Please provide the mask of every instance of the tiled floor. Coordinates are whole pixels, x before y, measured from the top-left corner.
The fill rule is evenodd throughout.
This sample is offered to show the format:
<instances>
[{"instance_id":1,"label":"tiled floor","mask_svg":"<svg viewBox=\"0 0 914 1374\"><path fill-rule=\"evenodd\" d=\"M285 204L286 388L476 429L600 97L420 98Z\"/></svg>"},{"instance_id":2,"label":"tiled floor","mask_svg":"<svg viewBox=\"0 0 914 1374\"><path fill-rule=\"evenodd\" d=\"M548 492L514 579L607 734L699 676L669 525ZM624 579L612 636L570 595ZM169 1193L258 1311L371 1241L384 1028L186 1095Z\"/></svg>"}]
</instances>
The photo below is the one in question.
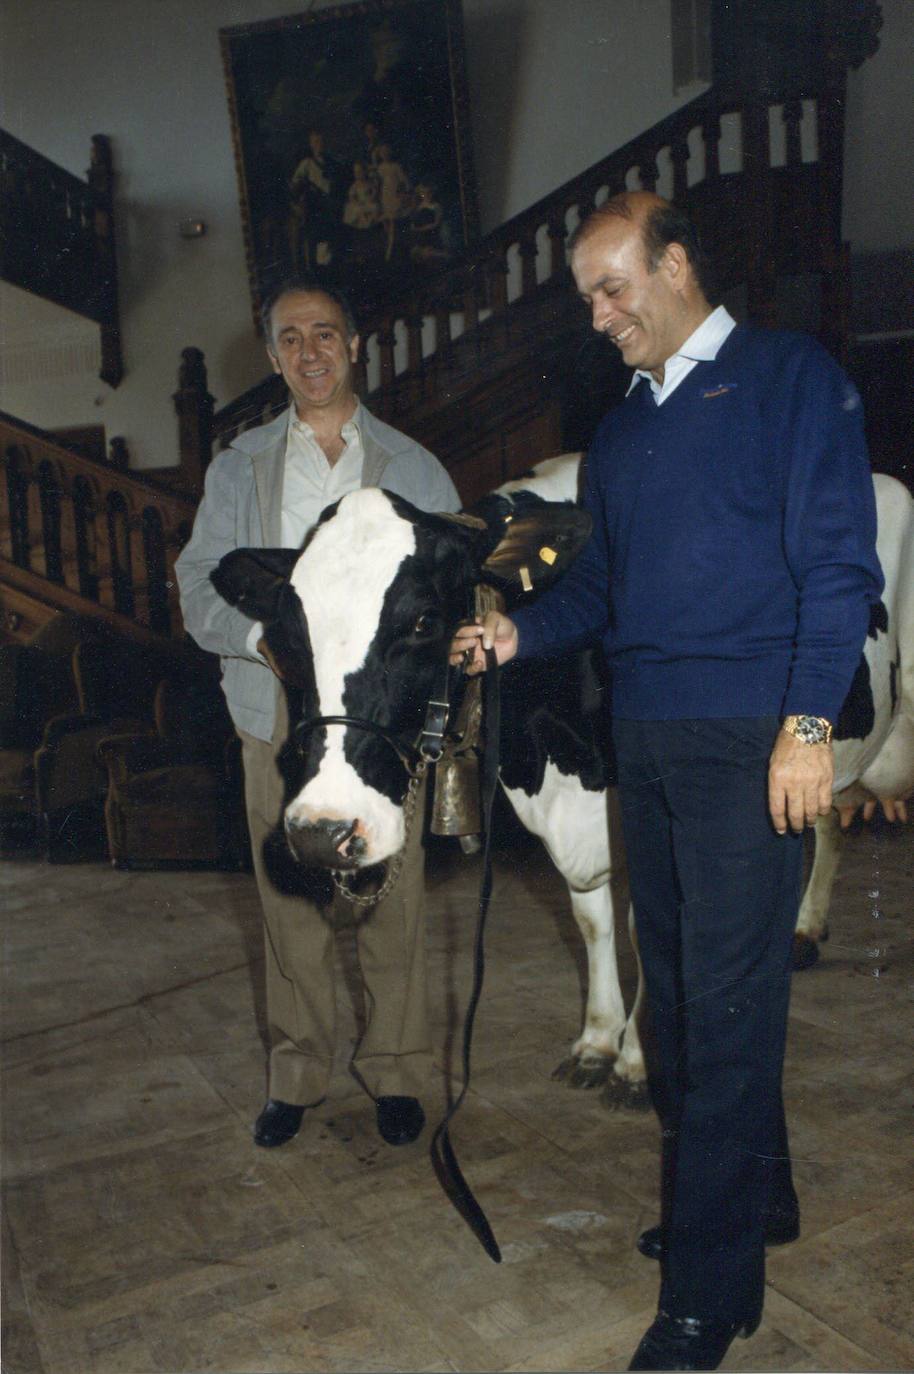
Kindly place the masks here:
<instances>
[{"instance_id":1,"label":"tiled floor","mask_svg":"<svg viewBox=\"0 0 914 1374\"><path fill-rule=\"evenodd\" d=\"M20 857L4 862L4 1372L11 1374L148 1374L152 1371L571 1371L623 1369L654 1310L657 1270L633 1250L634 1237L656 1214L657 1130L651 1115L607 1111L593 1094L572 1091L549 1078L577 1031L581 994L580 954L560 884L535 846L500 853L489 929L487 982L477 1022L471 1093L451 1132L458 1157L503 1246L503 1264L495 1267L443 1195L428 1158L428 1131L416 1145L393 1151L374 1132L373 1107L344 1068L355 1022L347 1015L332 1095L293 1143L274 1153L254 1148L249 1127L264 1097L259 917L253 881L248 875L118 873L100 865L52 867ZM914 831L859 831L848 839L823 962L795 979L786 1091L805 1227L799 1243L770 1253L766 1315L754 1339L733 1344L727 1368L743 1370L914 1370L914 929ZM467 995L478 865L439 841L430 863L428 918L439 1069L428 1115L440 1115L447 1065L458 1061L459 1017ZM341 983L349 957L340 937Z\"/></svg>"}]
</instances>

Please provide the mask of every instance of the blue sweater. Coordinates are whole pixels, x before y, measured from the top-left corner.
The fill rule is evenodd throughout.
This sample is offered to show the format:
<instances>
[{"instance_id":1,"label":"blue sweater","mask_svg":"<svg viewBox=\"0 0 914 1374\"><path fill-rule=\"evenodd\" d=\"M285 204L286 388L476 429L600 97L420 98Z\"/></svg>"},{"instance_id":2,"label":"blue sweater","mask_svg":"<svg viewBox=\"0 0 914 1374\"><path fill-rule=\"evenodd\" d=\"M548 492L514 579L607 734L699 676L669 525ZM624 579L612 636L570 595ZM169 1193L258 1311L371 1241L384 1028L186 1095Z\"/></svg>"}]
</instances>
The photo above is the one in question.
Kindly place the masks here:
<instances>
[{"instance_id":1,"label":"blue sweater","mask_svg":"<svg viewBox=\"0 0 914 1374\"><path fill-rule=\"evenodd\" d=\"M726 339L714 361L699 362L660 407L644 379L601 423L588 456L584 500L594 522L592 537L565 576L538 601L516 611L520 657L556 655L601 636L612 668L614 715L631 719L719 718L806 713L836 721L866 638L870 604L878 599L884 583L875 550L875 507L859 397L841 369L815 341L802 335L738 325Z\"/></svg>"}]
</instances>

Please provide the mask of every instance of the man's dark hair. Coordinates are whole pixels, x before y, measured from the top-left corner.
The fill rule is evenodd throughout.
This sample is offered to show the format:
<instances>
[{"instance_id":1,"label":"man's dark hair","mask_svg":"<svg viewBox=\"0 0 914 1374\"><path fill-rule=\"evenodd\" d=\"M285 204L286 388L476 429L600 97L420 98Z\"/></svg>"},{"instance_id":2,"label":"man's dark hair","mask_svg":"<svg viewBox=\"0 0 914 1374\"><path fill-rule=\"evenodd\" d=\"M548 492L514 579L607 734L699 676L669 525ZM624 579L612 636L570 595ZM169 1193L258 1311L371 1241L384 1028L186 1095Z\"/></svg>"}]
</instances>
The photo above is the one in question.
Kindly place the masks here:
<instances>
[{"instance_id":1,"label":"man's dark hair","mask_svg":"<svg viewBox=\"0 0 914 1374\"><path fill-rule=\"evenodd\" d=\"M654 207L645 217L642 228L642 240L649 272L656 271L669 245L676 242L683 248L698 286L710 304L713 291L711 270L695 225L685 212L669 202ZM635 214L627 195L623 193L606 201L589 214L573 231L568 244L569 254L605 220L615 218L631 221L635 219Z\"/></svg>"},{"instance_id":2,"label":"man's dark hair","mask_svg":"<svg viewBox=\"0 0 914 1374\"><path fill-rule=\"evenodd\" d=\"M264 297L260 313L261 324L267 347L272 349L274 343L272 331L272 312L279 299L289 294L298 293L321 294L333 301L341 310L347 330L347 340L358 334L358 327L351 304L343 291L316 279L302 276L286 279Z\"/></svg>"}]
</instances>

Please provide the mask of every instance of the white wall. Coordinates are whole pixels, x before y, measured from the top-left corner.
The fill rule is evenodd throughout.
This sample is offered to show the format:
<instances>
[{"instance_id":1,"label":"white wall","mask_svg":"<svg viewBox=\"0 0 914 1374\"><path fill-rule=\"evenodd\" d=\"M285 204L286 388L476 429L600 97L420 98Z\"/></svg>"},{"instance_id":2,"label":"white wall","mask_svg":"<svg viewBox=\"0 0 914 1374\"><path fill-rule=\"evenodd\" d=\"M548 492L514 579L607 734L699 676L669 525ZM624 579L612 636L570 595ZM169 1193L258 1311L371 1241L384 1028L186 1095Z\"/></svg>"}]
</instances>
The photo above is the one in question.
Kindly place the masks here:
<instances>
[{"instance_id":1,"label":"white wall","mask_svg":"<svg viewBox=\"0 0 914 1374\"><path fill-rule=\"evenodd\" d=\"M212 392L222 405L265 374L265 360L253 331L229 121L217 31L222 26L296 12L296 0L30 0L5 7L0 46L0 87L5 93L0 122L10 132L77 175L85 175L91 134L111 135L118 178L119 270L126 377L116 391L98 380L91 359L97 332L88 323L4 285L0 289L4 408L44 427L97 423L126 437L134 467L163 466L176 461L176 424L171 401L181 348L193 344L205 352ZM668 0L464 0L469 91L483 232L517 212L684 102L672 94ZM896 130L910 68L903 50L914 15L914 0L882 0L886 21L881 54L851 78L847 211L856 241L880 247L914 243L909 194L913 138L899 139ZM179 239L177 221L200 216L209 226L205 239ZM888 160L894 161L890 176L875 172Z\"/></svg>"},{"instance_id":2,"label":"white wall","mask_svg":"<svg viewBox=\"0 0 914 1374\"><path fill-rule=\"evenodd\" d=\"M868 253L914 248L914 0L880 0L884 19L879 51L848 77L846 158L845 163L844 234L855 252Z\"/></svg>"},{"instance_id":3,"label":"white wall","mask_svg":"<svg viewBox=\"0 0 914 1374\"><path fill-rule=\"evenodd\" d=\"M30 0L6 9L0 82L7 95L1 122L10 132L79 176L85 174L91 133L111 135L119 182L119 269L126 377L116 391L99 382L83 359L96 333L90 325L9 288L3 289L5 362L4 408L43 426L99 422L127 438L133 466L174 463L176 426L171 401L181 347L191 344L203 348L216 401L223 404L265 373L265 361L252 328L231 137L217 31L220 26L296 12L293 0ZM672 95L666 0L464 0L468 72L483 231L499 223L680 104ZM176 222L189 216L204 218L209 230L202 240L180 240ZM83 345L49 352L63 338Z\"/></svg>"}]
</instances>

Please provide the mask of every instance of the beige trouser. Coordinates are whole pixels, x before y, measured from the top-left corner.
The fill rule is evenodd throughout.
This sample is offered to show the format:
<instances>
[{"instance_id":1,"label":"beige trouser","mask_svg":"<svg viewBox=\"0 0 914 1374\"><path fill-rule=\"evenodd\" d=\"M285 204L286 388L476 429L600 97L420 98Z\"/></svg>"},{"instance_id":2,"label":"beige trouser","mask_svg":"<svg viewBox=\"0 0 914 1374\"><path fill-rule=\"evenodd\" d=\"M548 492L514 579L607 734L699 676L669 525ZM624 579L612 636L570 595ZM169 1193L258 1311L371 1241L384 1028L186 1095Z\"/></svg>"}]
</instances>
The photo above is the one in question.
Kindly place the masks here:
<instances>
[{"instance_id":1,"label":"beige trouser","mask_svg":"<svg viewBox=\"0 0 914 1374\"><path fill-rule=\"evenodd\" d=\"M331 1076L337 1034L333 912L297 892L278 889L276 867L264 859L264 842L277 828L284 800L283 784L276 762L276 747L241 732L247 810L255 872L264 915L267 1017L270 1042L269 1096L291 1104L310 1105L326 1096ZM351 922L355 910L358 956L364 989L367 1024L352 1061L354 1071L372 1097L386 1095L420 1096L426 1085L431 1063L427 1010L421 793L401 875L389 895L364 915L337 895L333 903L346 909L339 913ZM281 741L288 732L284 693L280 693L276 738Z\"/></svg>"}]
</instances>

